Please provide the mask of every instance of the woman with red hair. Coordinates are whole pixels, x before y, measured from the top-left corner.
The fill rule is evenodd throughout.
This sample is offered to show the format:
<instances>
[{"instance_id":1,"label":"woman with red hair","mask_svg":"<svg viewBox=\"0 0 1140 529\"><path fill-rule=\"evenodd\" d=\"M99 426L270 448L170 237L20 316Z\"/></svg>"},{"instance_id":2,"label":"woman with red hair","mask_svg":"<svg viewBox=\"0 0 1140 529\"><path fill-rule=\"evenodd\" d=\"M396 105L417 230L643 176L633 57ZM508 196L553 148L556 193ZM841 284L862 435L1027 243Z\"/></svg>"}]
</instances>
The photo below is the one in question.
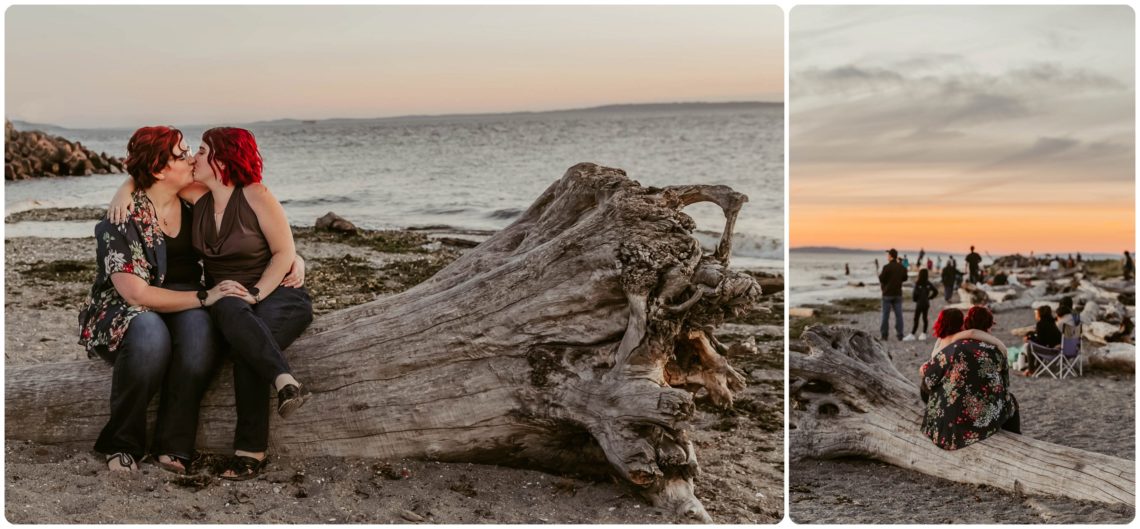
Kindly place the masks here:
<instances>
[{"instance_id":1,"label":"woman with red hair","mask_svg":"<svg viewBox=\"0 0 1140 529\"><path fill-rule=\"evenodd\" d=\"M941 310L934 324L932 332L937 339L931 354L932 359L940 351L948 345L958 340L971 339L989 343L1006 353L1006 347L998 338L987 332L974 328L964 329L966 316L960 310L953 307Z\"/></svg>"},{"instance_id":2,"label":"woman with red hair","mask_svg":"<svg viewBox=\"0 0 1140 529\"><path fill-rule=\"evenodd\" d=\"M935 353L934 357L920 368L922 378L921 395L926 405L921 431L938 446L947 450L960 449L986 438L1001 429L1020 434L1020 421L1017 401L1009 390L1009 375L1006 354L993 344L975 339L961 339ZM986 307L974 306L965 315L963 324L969 330L988 332L994 323L992 313Z\"/></svg>"},{"instance_id":3,"label":"woman with red hair","mask_svg":"<svg viewBox=\"0 0 1140 529\"><path fill-rule=\"evenodd\" d=\"M194 179L208 189L195 204L193 218L194 246L202 256L208 282L235 281L245 288L245 295L222 300L211 309L214 323L229 344L234 362L234 389L238 415L234 441L235 456L220 478L242 480L256 477L265 466L268 443L269 396L265 390L266 385L272 385L277 392L277 411L282 418L287 417L307 400L310 392L294 378L283 352L312 322L312 303L305 288L277 288L288 273L295 256L295 248L291 230L283 207L262 182L262 160L253 134L246 129L223 127L207 130L195 159Z\"/></svg>"},{"instance_id":4,"label":"woman with red hair","mask_svg":"<svg viewBox=\"0 0 1140 529\"><path fill-rule=\"evenodd\" d=\"M131 215L119 222L104 220L96 225L97 277L79 316L80 342L92 358L98 356L113 365L109 420L96 441L95 450L108 455L107 464L112 471L133 471L146 451L146 418L149 401L162 389L152 450L163 469L184 473L193 457L200 402L220 354L207 309L227 294L237 294L241 288L236 282L220 282L207 291L201 284L201 264L191 245L191 205L179 199L178 193L191 184L193 157L180 131L169 126L142 127L133 134L127 146L126 167L135 190L128 197L132 204Z\"/></svg>"},{"instance_id":5,"label":"woman with red hair","mask_svg":"<svg viewBox=\"0 0 1140 529\"><path fill-rule=\"evenodd\" d=\"M235 291L211 307L212 321L229 346L234 365L233 373L237 418L234 441L235 454L220 477L234 481L255 478L265 466L268 441L269 396L264 387L271 384L278 393L277 412L285 418L303 404L311 393L295 379L283 352L312 322L312 304L308 293L290 271L296 256L291 230L281 204L262 183L262 159L252 132L241 128L224 127L207 130L193 162L193 184L180 194L194 204L192 218L192 245L201 257L207 284L230 284Z\"/></svg>"}]
</instances>

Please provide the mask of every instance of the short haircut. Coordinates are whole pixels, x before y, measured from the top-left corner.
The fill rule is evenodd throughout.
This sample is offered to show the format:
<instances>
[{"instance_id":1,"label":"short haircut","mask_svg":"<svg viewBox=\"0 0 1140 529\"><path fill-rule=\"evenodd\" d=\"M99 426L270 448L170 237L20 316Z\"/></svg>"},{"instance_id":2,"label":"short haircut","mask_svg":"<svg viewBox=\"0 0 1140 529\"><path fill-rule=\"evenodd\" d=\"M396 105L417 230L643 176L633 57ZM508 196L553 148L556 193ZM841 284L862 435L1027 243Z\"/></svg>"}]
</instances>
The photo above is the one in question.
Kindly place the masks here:
<instances>
[{"instance_id":1,"label":"short haircut","mask_svg":"<svg viewBox=\"0 0 1140 529\"><path fill-rule=\"evenodd\" d=\"M129 140L127 147L127 157L125 161L126 170L134 182L137 189L149 189L156 181L154 174L162 171L173 157L172 152L173 148L178 145L183 137L182 131L169 126L151 126L138 129Z\"/></svg>"}]
</instances>

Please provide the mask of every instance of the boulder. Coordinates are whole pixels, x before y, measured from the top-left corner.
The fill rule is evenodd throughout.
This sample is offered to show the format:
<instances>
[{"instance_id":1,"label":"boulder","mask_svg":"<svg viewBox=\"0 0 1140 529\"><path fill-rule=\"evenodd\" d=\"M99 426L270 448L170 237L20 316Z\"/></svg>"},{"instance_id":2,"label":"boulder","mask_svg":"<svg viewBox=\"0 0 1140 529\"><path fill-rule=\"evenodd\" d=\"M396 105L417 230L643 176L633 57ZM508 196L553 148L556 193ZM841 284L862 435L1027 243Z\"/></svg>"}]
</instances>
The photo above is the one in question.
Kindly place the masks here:
<instances>
[{"instance_id":1,"label":"boulder","mask_svg":"<svg viewBox=\"0 0 1140 529\"><path fill-rule=\"evenodd\" d=\"M347 233L357 233L357 227L349 221L330 211L325 215L317 219L315 226L317 229L342 232Z\"/></svg>"},{"instance_id":2,"label":"boulder","mask_svg":"<svg viewBox=\"0 0 1140 529\"><path fill-rule=\"evenodd\" d=\"M17 180L49 176L85 176L95 174L111 174L124 172L122 159L93 152L77 142L73 143L61 137L51 136L39 131L17 131L10 121L6 121L5 128L6 147L5 152L5 180Z\"/></svg>"}]
</instances>

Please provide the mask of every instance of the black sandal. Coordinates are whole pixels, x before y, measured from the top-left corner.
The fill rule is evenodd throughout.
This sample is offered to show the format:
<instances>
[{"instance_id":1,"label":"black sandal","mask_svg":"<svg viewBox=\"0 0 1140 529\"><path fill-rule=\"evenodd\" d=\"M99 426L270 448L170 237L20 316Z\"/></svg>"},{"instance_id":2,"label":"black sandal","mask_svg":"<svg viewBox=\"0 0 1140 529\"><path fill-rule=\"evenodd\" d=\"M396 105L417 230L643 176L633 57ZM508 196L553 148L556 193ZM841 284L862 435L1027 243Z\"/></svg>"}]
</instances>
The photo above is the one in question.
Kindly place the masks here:
<instances>
[{"instance_id":1,"label":"black sandal","mask_svg":"<svg viewBox=\"0 0 1140 529\"><path fill-rule=\"evenodd\" d=\"M134 458L131 454L124 452L119 452L106 456L106 462L108 469L114 472L126 472L138 470L138 466ZM110 468L111 462L116 459L120 469L114 469Z\"/></svg>"},{"instance_id":2,"label":"black sandal","mask_svg":"<svg viewBox=\"0 0 1140 529\"><path fill-rule=\"evenodd\" d=\"M256 478L266 466L268 460L268 456L260 460L252 457L234 455L225 468L218 476L222 479L233 481L243 481ZM233 476L227 476L225 472L231 472Z\"/></svg>"}]
</instances>

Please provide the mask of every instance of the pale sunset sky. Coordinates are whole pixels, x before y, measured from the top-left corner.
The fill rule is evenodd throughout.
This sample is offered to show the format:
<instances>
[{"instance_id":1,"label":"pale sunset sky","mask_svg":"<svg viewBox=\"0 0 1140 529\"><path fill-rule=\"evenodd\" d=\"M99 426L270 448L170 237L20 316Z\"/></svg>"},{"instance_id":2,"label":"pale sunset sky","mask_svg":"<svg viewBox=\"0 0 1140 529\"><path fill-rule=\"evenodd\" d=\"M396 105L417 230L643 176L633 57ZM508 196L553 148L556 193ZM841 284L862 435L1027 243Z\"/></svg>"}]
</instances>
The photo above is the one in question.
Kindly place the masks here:
<instances>
[{"instance_id":1,"label":"pale sunset sky","mask_svg":"<svg viewBox=\"0 0 1140 529\"><path fill-rule=\"evenodd\" d=\"M971 244L989 253L1101 252L1117 254L1134 246L1135 129L1134 14L1130 7L1017 6L1013 7L799 6L790 13L790 160L790 247L833 246L879 250L891 247L966 252Z\"/></svg>"},{"instance_id":2,"label":"pale sunset sky","mask_svg":"<svg viewBox=\"0 0 1140 529\"><path fill-rule=\"evenodd\" d=\"M367 118L406 115L551 110L612 104L658 102L783 101L783 14L774 6L16 6L6 10L6 117L13 119L83 128L136 126L141 123L204 124L279 119Z\"/></svg>"}]
</instances>

